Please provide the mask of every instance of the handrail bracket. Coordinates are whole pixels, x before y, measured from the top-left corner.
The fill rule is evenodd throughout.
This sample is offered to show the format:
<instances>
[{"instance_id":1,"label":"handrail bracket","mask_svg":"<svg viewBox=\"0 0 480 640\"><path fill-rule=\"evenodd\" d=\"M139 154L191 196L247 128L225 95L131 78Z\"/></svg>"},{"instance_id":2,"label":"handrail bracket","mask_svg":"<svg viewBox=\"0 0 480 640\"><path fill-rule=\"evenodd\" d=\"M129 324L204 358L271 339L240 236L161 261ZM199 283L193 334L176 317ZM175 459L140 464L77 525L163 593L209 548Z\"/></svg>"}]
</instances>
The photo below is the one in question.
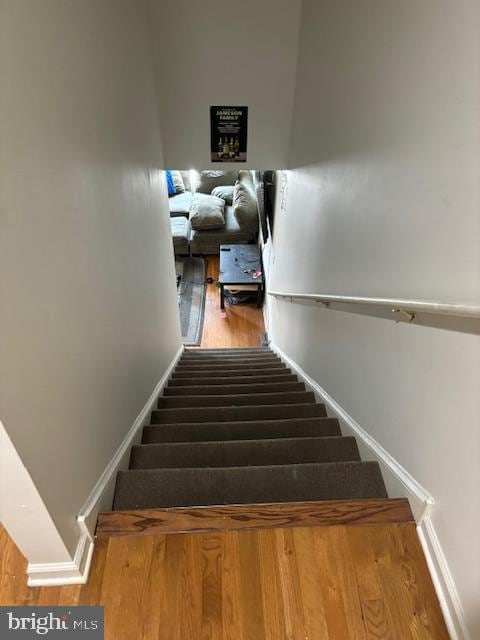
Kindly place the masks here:
<instances>
[{"instance_id":1,"label":"handrail bracket","mask_svg":"<svg viewBox=\"0 0 480 640\"><path fill-rule=\"evenodd\" d=\"M397 313L401 314L407 319L409 323L411 323L415 320L416 314L413 312L408 311L404 309L398 308L393 308L392 311L393 313Z\"/></svg>"}]
</instances>

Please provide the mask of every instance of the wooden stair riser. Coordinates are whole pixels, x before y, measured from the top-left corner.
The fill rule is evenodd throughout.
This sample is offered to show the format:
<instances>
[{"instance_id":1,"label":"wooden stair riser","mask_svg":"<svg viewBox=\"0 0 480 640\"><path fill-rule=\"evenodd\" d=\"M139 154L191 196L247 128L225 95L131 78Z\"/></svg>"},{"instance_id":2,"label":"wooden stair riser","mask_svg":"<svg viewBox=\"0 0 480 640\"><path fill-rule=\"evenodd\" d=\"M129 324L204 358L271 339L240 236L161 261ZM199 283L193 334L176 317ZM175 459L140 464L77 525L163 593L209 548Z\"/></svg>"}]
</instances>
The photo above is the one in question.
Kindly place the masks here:
<instances>
[{"instance_id":1,"label":"wooden stair riser","mask_svg":"<svg viewBox=\"0 0 480 640\"><path fill-rule=\"evenodd\" d=\"M390 524L395 523L415 523L407 498L373 499L351 501L333 501L215 506L189 507L127 511L117 511L100 514L96 534L97 539L120 536L149 536L193 532L264 529L271 528L309 527L322 526L357 526Z\"/></svg>"}]
</instances>

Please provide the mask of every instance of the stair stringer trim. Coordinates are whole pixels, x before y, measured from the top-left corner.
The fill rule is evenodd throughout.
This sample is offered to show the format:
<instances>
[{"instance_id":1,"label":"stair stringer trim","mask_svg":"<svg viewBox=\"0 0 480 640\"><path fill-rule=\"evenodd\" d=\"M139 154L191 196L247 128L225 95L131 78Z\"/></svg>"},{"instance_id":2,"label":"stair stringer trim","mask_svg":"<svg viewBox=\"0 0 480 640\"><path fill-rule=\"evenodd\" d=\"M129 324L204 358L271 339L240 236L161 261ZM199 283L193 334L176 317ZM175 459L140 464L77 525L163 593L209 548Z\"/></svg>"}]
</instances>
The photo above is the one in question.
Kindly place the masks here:
<instances>
[{"instance_id":1,"label":"stair stringer trim","mask_svg":"<svg viewBox=\"0 0 480 640\"><path fill-rule=\"evenodd\" d=\"M365 430L312 378L294 361L276 345L271 343L272 348L315 394L317 400L326 406L328 415L339 420L342 435L351 435L356 437L362 460L372 460L378 462L381 468L387 490L390 497L408 497L416 522L420 523L434 505L434 499L429 492L425 489Z\"/></svg>"},{"instance_id":2,"label":"stair stringer trim","mask_svg":"<svg viewBox=\"0 0 480 640\"><path fill-rule=\"evenodd\" d=\"M149 420L150 414L184 351L182 344L171 361L163 375L135 420L115 453L103 472L77 516L77 524L79 528L79 537L74 556L72 561L51 563L34 564L30 563L27 568L28 586L56 586L76 584L83 584L87 582L93 554L95 540L94 536L98 512L110 510L113 498L116 476L119 469L128 467L129 456L131 447L135 442L140 440L142 428Z\"/></svg>"},{"instance_id":3,"label":"stair stringer trim","mask_svg":"<svg viewBox=\"0 0 480 640\"><path fill-rule=\"evenodd\" d=\"M89 496L77 515L77 522L82 536L86 535L93 539L99 511L109 511L112 503L117 472L121 469L127 469L131 446L140 441L142 429L149 421L151 411L155 408L157 400L162 393L183 353L184 349L183 343L176 353L142 409L128 431L120 445L98 480Z\"/></svg>"},{"instance_id":4,"label":"stair stringer trim","mask_svg":"<svg viewBox=\"0 0 480 640\"><path fill-rule=\"evenodd\" d=\"M461 601L444 553L433 524L431 514L427 514L417 526L417 531L424 553L425 557L450 637L453 640L473 640L467 628L465 615Z\"/></svg>"},{"instance_id":5,"label":"stair stringer trim","mask_svg":"<svg viewBox=\"0 0 480 640\"><path fill-rule=\"evenodd\" d=\"M27 584L32 587L59 586L77 584L86 584L93 554L94 546L94 542L89 532L82 531L74 555L73 560L69 562L49 563L29 563L27 567L27 573L28 577Z\"/></svg>"},{"instance_id":6,"label":"stair stringer trim","mask_svg":"<svg viewBox=\"0 0 480 640\"><path fill-rule=\"evenodd\" d=\"M293 360L272 341L269 345L314 393L317 399L325 404L329 416L338 418L343 435L352 435L356 437L362 460L374 460L379 463L388 493L390 497L408 497L417 526L417 531L424 553L450 636L454 640L471 640L460 599L452 575L435 530L431 516L435 503L433 496L417 482L414 477L370 435L312 378Z\"/></svg>"}]
</instances>

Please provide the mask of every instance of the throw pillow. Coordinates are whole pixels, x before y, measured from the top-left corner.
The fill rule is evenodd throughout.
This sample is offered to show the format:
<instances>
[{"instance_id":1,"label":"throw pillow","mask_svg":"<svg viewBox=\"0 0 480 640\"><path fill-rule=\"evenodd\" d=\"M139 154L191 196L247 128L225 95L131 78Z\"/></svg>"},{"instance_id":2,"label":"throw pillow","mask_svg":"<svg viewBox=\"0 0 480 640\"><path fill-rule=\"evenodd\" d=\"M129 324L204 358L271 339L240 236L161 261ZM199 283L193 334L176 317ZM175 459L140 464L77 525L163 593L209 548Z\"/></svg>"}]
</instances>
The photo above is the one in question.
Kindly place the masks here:
<instances>
[{"instance_id":1,"label":"throw pillow","mask_svg":"<svg viewBox=\"0 0 480 640\"><path fill-rule=\"evenodd\" d=\"M231 205L233 200L234 186L217 186L212 190L211 195L218 197L224 200L226 204Z\"/></svg>"},{"instance_id":2,"label":"throw pillow","mask_svg":"<svg viewBox=\"0 0 480 640\"><path fill-rule=\"evenodd\" d=\"M238 171L205 170L199 172L198 178L198 182L196 187L196 191L201 193L210 194L216 186L233 185L238 177Z\"/></svg>"},{"instance_id":3,"label":"throw pillow","mask_svg":"<svg viewBox=\"0 0 480 640\"><path fill-rule=\"evenodd\" d=\"M186 171L184 170L179 172L183 180L185 191L194 191L194 190L191 183L192 172L193 174L194 172L188 170Z\"/></svg>"},{"instance_id":4,"label":"throw pillow","mask_svg":"<svg viewBox=\"0 0 480 640\"><path fill-rule=\"evenodd\" d=\"M186 189L185 188L184 180L180 171L171 171L172 176L176 194L184 193Z\"/></svg>"},{"instance_id":5,"label":"throw pillow","mask_svg":"<svg viewBox=\"0 0 480 640\"><path fill-rule=\"evenodd\" d=\"M237 181L234 188L233 203L233 212L236 220L242 230L248 233L256 233L258 226L258 215L257 204L254 196L245 184L239 181Z\"/></svg>"},{"instance_id":6,"label":"throw pillow","mask_svg":"<svg viewBox=\"0 0 480 640\"><path fill-rule=\"evenodd\" d=\"M166 172L166 178L168 194L169 197L175 195L176 193L175 187L173 179L172 173L169 169Z\"/></svg>"},{"instance_id":7,"label":"throw pillow","mask_svg":"<svg viewBox=\"0 0 480 640\"><path fill-rule=\"evenodd\" d=\"M225 223L224 213L225 201L217 197L200 193L195 193L192 200L192 205L190 211L190 219L191 225L194 230L199 230L216 229L224 227Z\"/></svg>"}]
</instances>

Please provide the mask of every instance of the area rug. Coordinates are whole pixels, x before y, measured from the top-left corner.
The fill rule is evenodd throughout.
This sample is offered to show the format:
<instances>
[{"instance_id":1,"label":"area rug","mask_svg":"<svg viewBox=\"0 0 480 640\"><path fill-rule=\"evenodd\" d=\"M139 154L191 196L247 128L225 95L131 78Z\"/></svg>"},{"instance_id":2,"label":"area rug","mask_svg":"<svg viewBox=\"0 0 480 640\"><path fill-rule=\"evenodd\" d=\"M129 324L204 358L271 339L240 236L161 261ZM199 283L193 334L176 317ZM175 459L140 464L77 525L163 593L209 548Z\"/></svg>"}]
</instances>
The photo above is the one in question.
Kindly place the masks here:
<instances>
[{"instance_id":1,"label":"area rug","mask_svg":"<svg viewBox=\"0 0 480 640\"><path fill-rule=\"evenodd\" d=\"M176 274L181 276L180 281L177 288L182 340L185 345L198 345L201 343L205 310L206 286L205 260L200 257L175 257Z\"/></svg>"}]
</instances>

